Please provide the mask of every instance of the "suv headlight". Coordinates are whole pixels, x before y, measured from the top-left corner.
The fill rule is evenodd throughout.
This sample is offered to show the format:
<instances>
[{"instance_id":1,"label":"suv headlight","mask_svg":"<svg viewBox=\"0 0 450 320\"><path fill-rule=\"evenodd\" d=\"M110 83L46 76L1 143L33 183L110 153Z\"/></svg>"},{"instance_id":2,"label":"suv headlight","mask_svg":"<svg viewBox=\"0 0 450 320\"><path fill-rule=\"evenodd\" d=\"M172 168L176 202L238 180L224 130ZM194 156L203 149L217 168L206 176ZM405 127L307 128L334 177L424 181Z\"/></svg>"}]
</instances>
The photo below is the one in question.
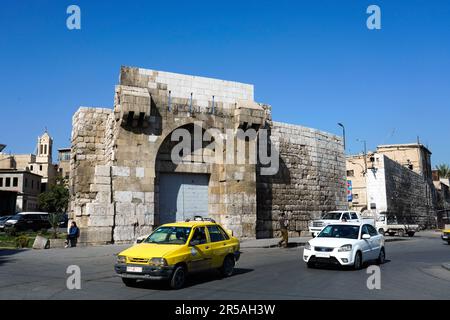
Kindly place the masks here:
<instances>
[{"instance_id":1,"label":"suv headlight","mask_svg":"<svg viewBox=\"0 0 450 320\"><path fill-rule=\"evenodd\" d=\"M166 259L162 258L152 258L150 261L150 265L158 266L162 267L163 266L167 266L167 262Z\"/></svg>"},{"instance_id":2,"label":"suv headlight","mask_svg":"<svg viewBox=\"0 0 450 320\"><path fill-rule=\"evenodd\" d=\"M312 247L311 246L309 242L308 241L305 245L304 249L307 250L311 250Z\"/></svg>"},{"instance_id":3,"label":"suv headlight","mask_svg":"<svg viewBox=\"0 0 450 320\"><path fill-rule=\"evenodd\" d=\"M338 250L338 252L347 252L352 250L352 245L348 244L346 245L341 246Z\"/></svg>"},{"instance_id":4,"label":"suv headlight","mask_svg":"<svg viewBox=\"0 0 450 320\"><path fill-rule=\"evenodd\" d=\"M117 258L117 263L124 264L126 263L126 256L122 256L120 254Z\"/></svg>"}]
</instances>

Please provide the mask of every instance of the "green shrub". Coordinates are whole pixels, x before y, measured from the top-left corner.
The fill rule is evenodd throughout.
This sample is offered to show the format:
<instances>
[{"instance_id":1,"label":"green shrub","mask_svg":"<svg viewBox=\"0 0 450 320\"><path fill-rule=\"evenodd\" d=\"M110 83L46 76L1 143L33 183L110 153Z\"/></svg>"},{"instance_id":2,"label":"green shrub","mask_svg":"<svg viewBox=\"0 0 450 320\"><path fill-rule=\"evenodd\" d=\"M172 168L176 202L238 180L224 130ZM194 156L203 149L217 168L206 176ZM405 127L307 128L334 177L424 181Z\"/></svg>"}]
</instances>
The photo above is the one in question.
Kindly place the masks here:
<instances>
[{"instance_id":1,"label":"green shrub","mask_svg":"<svg viewBox=\"0 0 450 320\"><path fill-rule=\"evenodd\" d=\"M21 235L22 236L18 236L15 240L17 249L18 248L27 248L29 240L27 236Z\"/></svg>"},{"instance_id":2,"label":"green shrub","mask_svg":"<svg viewBox=\"0 0 450 320\"><path fill-rule=\"evenodd\" d=\"M7 235L10 236L15 237L17 234L17 232L15 228L13 227L9 227L11 228L6 228L6 230L5 230Z\"/></svg>"}]
</instances>

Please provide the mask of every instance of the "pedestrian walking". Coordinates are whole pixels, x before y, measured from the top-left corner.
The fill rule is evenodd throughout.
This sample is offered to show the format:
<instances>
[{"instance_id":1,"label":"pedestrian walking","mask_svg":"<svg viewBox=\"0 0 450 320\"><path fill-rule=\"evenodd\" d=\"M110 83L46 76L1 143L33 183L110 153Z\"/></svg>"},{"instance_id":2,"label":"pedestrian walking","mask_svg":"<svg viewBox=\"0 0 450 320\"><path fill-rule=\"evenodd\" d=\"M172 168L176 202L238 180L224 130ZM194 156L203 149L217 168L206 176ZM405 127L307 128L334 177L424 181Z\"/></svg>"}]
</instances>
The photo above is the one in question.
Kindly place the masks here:
<instances>
[{"instance_id":1,"label":"pedestrian walking","mask_svg":"<svg viewBox=\"0 0 450 320\"><path fill-rule=\"evenodd\" d=\"M280 247L282 246L286 248L288 245L288 231L289 221L285 215L284 211L282 214L281 212L280 223L280 227L282 238L279 242L278 245Z\"/></svg>"}]
</instances>

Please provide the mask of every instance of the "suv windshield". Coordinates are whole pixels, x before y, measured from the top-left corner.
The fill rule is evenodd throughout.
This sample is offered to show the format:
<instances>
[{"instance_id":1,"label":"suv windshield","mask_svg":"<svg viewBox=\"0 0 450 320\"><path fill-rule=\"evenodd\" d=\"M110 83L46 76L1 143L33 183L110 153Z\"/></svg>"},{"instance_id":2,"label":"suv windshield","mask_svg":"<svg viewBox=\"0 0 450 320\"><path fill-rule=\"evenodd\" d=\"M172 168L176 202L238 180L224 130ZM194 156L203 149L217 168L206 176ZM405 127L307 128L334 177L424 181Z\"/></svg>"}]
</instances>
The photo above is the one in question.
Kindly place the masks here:
<instances>
[{"instance_id":1,"label":"suv windshield","mask_svg":"<svg viewBox=\"0 0 450 320\"><path fill-rule=\"evenodd\" d=\"M327 238L341 238L354 239L358 239L359 231L360 226L342 225L328 225L328 226L324 228L318 236L318 237Z\"/></svg>"},{"instance_id":2,"label":"suv windshield","mask_svg":"<svg viewBox=\"0 0 450 320\"><path fill-rule=\"evenodd\" d=\"M328 212L330 213L325 213L322 218L322 219L329 220L339 220L341 216L341 213L339 212Z\"/></svg>"},{"instance_id":3,"label":"suv windshield","mask_svg":"<svg viewBox=\"0 0 450 320\"><path fill-rule=\"evenodd\" d=\"M189 236L191 229L190 227L172 227L164 226L155 230L147 239L142 242L146 243L169 244L185 244Z\"/></svg>"}]
</instances>

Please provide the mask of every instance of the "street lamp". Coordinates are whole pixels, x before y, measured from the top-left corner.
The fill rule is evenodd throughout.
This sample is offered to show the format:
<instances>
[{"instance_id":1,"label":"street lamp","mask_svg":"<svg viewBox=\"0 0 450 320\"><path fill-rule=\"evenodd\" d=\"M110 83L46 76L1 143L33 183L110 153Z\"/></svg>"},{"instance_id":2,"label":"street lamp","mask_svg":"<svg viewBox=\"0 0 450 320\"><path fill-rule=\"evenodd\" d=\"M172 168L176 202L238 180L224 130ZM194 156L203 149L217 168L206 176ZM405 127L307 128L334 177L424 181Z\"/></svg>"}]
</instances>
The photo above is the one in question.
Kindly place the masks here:
<instances>
[{"instance_id":1,"label":"street lamp","mask_svg":"<svg viewBox=\"0 0 450 320\"><path fill-rule=\"evenodd\" d=\"M342 127L343 132L343 136L344 150L344 154L346 150L346 136L345 127L342 123L338 123L339 126Z\"/></svg>"}]
</instances>

